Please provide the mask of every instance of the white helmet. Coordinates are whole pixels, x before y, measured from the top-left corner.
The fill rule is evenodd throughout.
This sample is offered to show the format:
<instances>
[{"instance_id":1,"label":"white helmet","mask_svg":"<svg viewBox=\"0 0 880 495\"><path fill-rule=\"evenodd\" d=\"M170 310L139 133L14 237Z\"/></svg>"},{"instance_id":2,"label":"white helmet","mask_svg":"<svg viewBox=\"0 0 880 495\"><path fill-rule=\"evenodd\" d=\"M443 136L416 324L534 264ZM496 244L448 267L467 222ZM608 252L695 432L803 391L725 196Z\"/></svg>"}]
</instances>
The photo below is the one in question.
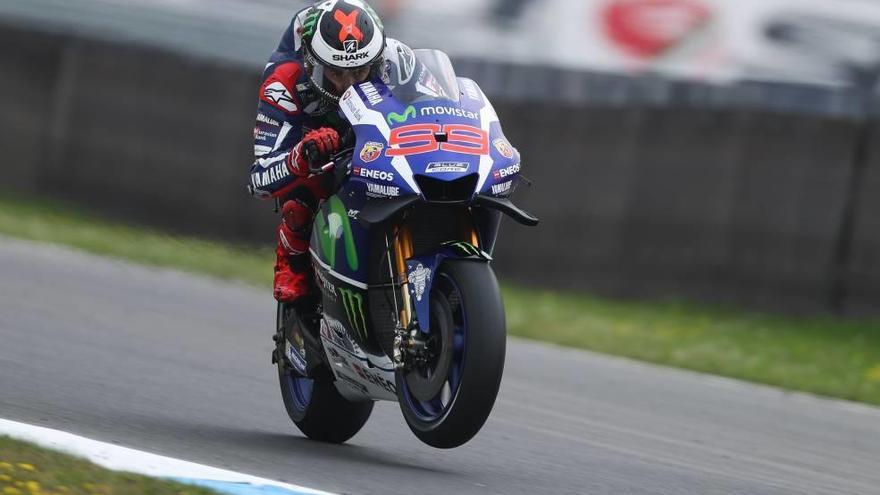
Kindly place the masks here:
<instances>
[{"instance_id":1,"label":"white helmet","mask_svg":"<svg viewBox=\"0 0 880 495\"><path fill-rule=\"evenodd\" d=\"M383 26L375 12L369 5L360 0L327 0L317 4L308 12L302 25L303 48L306 69L317 90L325 97L338 104L339 97L334 88L324 76L324 69L329 68L337 70L359 70L369 66L373 70L379 70L383 64L383 55L385 48L385 36Z\"/></svg>"}]
</instances>

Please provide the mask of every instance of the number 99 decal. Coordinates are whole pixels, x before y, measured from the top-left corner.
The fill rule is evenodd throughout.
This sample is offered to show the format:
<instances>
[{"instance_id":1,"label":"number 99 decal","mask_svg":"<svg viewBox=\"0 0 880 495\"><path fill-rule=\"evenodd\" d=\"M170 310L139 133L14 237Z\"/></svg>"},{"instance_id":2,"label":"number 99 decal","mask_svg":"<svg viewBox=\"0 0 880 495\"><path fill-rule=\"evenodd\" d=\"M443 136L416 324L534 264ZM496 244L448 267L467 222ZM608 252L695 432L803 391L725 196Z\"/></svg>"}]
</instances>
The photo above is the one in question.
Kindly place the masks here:
<instances>
[{"instance_id":1,"label":"number 99 decal","mask_svg":"<svg viewBox=\"0 0 880 495\"><path fill-rule=\"evenodd\" d=\"M461 124L448 124L444 126L437 124L415 124L392 129L388 142L389 146L385 154L390 157L403 156L433 152L440 150L457 153L479 155L489 154L488 132L473 126ZM446 137L445 142L438 142L436 135L445 133Z\"/></svg>"}]
</instances>

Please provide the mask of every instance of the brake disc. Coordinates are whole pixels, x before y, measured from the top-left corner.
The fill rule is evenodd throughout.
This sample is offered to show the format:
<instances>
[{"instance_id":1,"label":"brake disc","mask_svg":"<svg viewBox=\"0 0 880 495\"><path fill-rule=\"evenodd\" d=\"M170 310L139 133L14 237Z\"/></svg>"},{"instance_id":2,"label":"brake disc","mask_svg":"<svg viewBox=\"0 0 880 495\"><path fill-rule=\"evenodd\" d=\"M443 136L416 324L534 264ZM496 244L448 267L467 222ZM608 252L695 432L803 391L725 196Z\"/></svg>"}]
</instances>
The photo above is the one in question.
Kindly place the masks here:
<instances>
[{"instance_id":1,"label":"brake disc","mask_svg":"<svg viewBox=\"0 0 880 495\"><path fill-rule=\"evenodd\" d=\"M448 380L449 372L454 352L454 323L450 306L445 296L439 293L431 295L431 331L434 338L430 339L432 346L428 350L433 354L424 365L415 365L405 376L406 382L410 392L417 399L424 402L429 401L437 397Z\"/></svg>"}]
</instances>

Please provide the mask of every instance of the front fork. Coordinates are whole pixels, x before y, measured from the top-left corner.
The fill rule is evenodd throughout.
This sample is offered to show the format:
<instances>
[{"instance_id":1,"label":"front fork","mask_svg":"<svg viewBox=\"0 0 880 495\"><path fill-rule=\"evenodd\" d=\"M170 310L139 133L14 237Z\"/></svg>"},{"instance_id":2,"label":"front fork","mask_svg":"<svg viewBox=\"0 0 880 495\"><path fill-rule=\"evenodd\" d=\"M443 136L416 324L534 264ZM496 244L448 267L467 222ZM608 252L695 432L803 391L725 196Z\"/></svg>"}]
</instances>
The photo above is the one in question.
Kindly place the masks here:
<instances>
[{"instance_id":1,"label":"front fork","mask_svg":"<svg viewBox=\"0 0 880 495\"><path fill-rule=\"evenodd\" d=\"M406 273L406 260L413 256L413 247L412 234L406 223L402 223L398 226L392 241L394 254L394 264L392 264L391 251L386 233L386 242L390 280L392 281L392 290L397 291L393 296L397 320L396 324L392 358L396 369L403 369L408 367L415 357L423 353L424 343L416 338L419 336L412 317L412 308ZM402 307L397 307L398 296L402 303Z\"/></svg>"},{"instance_id":2,"label":"front fork","mask_svg":"<svg viewBox=\"0 0 880 495\"><path fill-rule=\"evenodd\" d=\"M396 275L396 282L394 285L399 288L401 298L403 307L399 310L398 315L399 321L398 328L408 328L412 320L412 310L407 276L406 260L413 256L413 243L411 229L405 224L401 224L397 233L394 239L394 251Z\"/></svg>"},{"instance_id":3,"label":"front fork","mask_svg":"<svg viewBox=\"0 0 880 495\"><path fill-rule=\"evenodd\" d=\"M424 361L429 350L421 332L418 323L413 317L413 309L408 276L407 261L414 256L412 233L405 221L398 225L390 247L386 235L386 242L389 270L394 266L394 271L390 273L394 289L400 292L394 297L397 320L392 358L396 369L408 368L413 364L417 364ZM471 216L467 215L461 222L462 226L461 238L479 250L479 237ZM396 308L398 296L402 303L402 307ZM391 258L391 247L394 251L393 265Z\"/></svg>"}]
</instances>

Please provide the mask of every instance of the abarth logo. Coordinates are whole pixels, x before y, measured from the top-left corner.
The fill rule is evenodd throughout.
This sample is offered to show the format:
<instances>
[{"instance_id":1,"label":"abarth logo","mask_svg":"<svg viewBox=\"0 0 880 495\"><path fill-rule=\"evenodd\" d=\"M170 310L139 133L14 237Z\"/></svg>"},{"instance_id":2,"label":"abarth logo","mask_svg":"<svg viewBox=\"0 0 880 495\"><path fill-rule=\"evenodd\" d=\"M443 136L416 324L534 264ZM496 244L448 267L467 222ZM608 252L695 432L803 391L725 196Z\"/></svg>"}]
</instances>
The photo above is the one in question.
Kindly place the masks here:
<instances>
[{"instance_id":1,"label":"abarth logo","mask_svg":"<svg viewBox=\"0 0 880 495\"><path fill-rule=\"evenodd\" d=\"M514 152L512 147L509 142L502 138L499 138L495 140L494 139L493 144L498 152L504 157L510 159L514 157Z\"/></svg>"},{"instance_id":2,"label":"abarth logo","mask_svg":"<svg viewBox=\"0 0 880 495\"><path fill-rule=\"evenodd\" d=\"M384 149L384 144L376 142L370 141L365 144L360 153L360 157L363 162L367 163L375 161L381 154Z\"/></svg>"}]
</instances>

